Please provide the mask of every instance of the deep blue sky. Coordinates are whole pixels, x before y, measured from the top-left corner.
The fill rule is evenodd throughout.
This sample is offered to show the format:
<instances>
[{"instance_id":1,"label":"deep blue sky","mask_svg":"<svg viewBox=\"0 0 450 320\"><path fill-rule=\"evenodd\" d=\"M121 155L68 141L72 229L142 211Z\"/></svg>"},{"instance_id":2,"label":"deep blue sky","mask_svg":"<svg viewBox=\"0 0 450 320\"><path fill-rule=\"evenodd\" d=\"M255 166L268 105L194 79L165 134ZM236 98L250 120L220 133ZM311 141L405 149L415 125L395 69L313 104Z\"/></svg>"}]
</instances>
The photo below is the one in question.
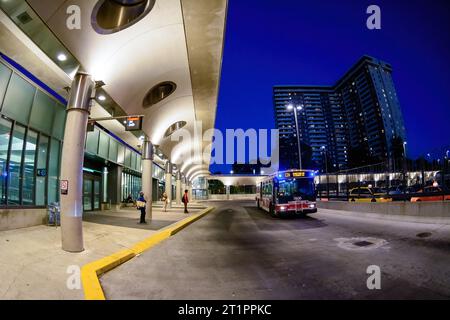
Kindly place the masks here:
<instances>
[{"instance_id":1,"label":"deep blue sky","mask_svg":"<svg viewBox=\"0 0 450 320\"><path fill-rule=\"evenodd\" d=\"M272 98L272 86L279 84L334 84L363 54L368 54L392 64L394 70L393 75L404 116L408 139L408 152L412 158L430 152L436 153L445 146L450 146L450 1L442 0L370 0L229 0L229 4L216 127L221 130L239 128L275 128ZM366 29L366 8L372 4L380 5L382 14L382 29L373 31ZM227 171L230 167L214 166L211 171Z\"/></svg>"}]
</instances>

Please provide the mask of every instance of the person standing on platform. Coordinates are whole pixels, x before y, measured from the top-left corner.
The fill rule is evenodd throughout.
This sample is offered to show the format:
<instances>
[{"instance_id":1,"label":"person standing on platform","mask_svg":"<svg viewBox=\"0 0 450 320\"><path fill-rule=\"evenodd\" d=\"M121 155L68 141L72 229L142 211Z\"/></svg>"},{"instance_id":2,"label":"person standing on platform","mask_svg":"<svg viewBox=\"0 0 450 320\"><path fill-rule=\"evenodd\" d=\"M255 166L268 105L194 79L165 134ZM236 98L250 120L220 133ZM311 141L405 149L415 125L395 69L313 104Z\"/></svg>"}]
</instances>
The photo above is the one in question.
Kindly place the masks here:
<instances>
[{"instance_id":1,"label":"person standing on platform","mask_svg":"<svg viewBox=\"0 0 450 320\"><path fill-rule=\"evenodd\" d=\"M185 192L183 196L182 201L184 205L184 213L187 214L189 213L187 207L189 202L188 191L189 190L185 190Z\"/></svg>"},{"instance_id":2,"label":"person standing on platform","mask_svg":"<svg viewBox=\"0 0 450 320\"><path fill-rule=\"evenodd\" d=\"M147 201L145 199L144 194L141 190L140 195L136 202L137 209L140 210L141 214L140 216L140 220L139 224L147 224L146 219L145 221L146 213L146 205Z\"/></svg>"},{"instance_id":3,"label":"person standing on platform","mask_svg":"<svg viewBox=\"0 0 450 320\"><path fill-rule=\"evenodd\" d=\"M168 197L166 192L164 192L162 196L162 197L161 201L162 200L164 204L164 212L167 212L167 208L169 201Z\"/></svg>"}]
</instances>

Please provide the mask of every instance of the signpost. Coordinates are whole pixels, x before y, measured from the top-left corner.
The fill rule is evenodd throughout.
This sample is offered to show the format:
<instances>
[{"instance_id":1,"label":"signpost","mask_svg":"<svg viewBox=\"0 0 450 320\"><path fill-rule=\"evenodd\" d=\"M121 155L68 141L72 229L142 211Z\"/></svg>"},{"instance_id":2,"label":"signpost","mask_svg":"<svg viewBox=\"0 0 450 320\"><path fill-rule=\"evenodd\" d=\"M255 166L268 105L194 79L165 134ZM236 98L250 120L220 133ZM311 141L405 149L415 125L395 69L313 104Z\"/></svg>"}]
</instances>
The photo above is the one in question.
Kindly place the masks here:
<instances>
[{"instance_id":1,"label":"signpost","mask_svg":"<svg viewBox=\"0 0 450 320\"><path fill-rule=\"evenodd\" d=\"M145 117L142 115L135 115L131 116L125 116L111 117L103 118L89 119L87 127L87 131L90 132L94 131L94 127L96 122L105 121L127 119L123 122L126 131L138 131L142 130L143 118Z\"/></svg>"},{"instance_id":2,"label":"signpost","mask_svg":"<svg viewBox=\"0 0 450 320\"><path fill-rule=\"evenodd\" d=\"M62 196L63 195L68 195L69 184L68 180L61 180L60 187Z\"/></svg>"},{"instance_id":3,"label":"signpost","mask_svg":"<svg viewBox=\"0 0 450 320\"><path fill-rule=\"evenodd\" d=\"M95 125L95 121L88 121L87 128L87 132L93 132L94 130Z\"/></svg>"},{"instance_id":4,"label":"signpost","mask_svg":"<svg viewBox=\"0 0 450 320\"><path fill-rule=\"evenodd\" d=\"M143 117L141 116L137 116L135 117L128 117L126 121L126 126L125 124L126 131L138 131L142 129L142 123Z\"/></svg>"}]
</instances>

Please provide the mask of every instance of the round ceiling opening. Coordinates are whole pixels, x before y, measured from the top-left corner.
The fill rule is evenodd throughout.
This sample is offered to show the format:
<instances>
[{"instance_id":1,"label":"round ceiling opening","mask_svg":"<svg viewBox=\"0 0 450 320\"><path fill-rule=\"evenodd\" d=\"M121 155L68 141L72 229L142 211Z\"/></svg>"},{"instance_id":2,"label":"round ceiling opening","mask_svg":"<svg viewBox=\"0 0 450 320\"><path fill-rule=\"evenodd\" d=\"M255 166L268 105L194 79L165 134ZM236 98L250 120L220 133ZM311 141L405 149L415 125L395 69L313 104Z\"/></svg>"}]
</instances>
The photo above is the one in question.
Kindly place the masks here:
<instances>
[{"instance_id":1,"label":"round ceiling opening","mask_svg":"<svg viewBox=\"0 0 450 320\"><path fill-rule=\"evenodd\" d=\"M165 135L166 138L170 136L176 131L186 126L187 122L183 121L180 121L173 124L166 130Z\"/></svg>"},{"instance_id":2,"label":"round ceiling opening","mask_svg":"<svg viewBox=\"0 0 450 320\"><path fill-rule=\"evenodd\" d=\"M136 23L148 14L153 8L156 0L99 0L94 8L91 19L93 28L100 34L109 34L117 32L127 28Z\"/></svg>"},{"instance_id":3,"label":"round ceiling opening","mask_svg":"<svg viewBox=\"0 0 450 320\"><path fill-rule=\"evenodd\" d=\"M145 97L143 102L143 106L144 108L148 108L167 98L169 96L176 90L177 86L174 82L168 81L166 81L158 84L151 89L150 90Z\"/></svg>"}]
</instances>

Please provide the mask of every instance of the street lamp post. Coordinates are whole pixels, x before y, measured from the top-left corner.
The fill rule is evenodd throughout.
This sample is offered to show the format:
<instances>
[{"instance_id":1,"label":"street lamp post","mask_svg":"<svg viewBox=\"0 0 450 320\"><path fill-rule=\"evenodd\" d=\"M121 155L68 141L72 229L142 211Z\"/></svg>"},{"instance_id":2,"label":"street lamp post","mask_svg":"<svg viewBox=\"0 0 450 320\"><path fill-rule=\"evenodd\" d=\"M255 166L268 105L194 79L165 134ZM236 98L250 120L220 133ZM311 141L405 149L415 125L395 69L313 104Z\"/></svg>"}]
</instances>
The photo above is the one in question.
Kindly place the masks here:
<instances>
[{"instance_id":1,"label":"street lamp post","mask_svg":"<svg viewBox=\"0 0 450 320\"><path fill-rule=\"evenodd\" d=\"M296 109L292 104L289 104L287 107L288 110L293 110L294 114L295 123L296 127L296 131L298 148L299 168L301 171L302 167L301 146L300 134L298 120L297 110L302 110L302 106L298 106Z\"/></svg>"},{"instance_id":2,"label":"street lamp post","mask_svg":"<svg viewBox=\"0 0 450 320\"><path fill-rule=\"evenodd\" d=\"M406 187L407 181L406 182L407 166L406 149L407 143L405 140L403 143L403 179L404 191L406 191Z\"/></svg>"},{"instance_id":3,"label":"street lamp post","mask_svg":"<svg viewBox=\"0 0 450 320\"><path fill-rule=\"evenodd\" d=\"M324 154L325 168L326 177L327 183L327 198L329 199L330 190L329 185L329 179L328 168L328 164L327 153L326 146L322 146L321 148Z\"/></svg>"}]
</instances>

